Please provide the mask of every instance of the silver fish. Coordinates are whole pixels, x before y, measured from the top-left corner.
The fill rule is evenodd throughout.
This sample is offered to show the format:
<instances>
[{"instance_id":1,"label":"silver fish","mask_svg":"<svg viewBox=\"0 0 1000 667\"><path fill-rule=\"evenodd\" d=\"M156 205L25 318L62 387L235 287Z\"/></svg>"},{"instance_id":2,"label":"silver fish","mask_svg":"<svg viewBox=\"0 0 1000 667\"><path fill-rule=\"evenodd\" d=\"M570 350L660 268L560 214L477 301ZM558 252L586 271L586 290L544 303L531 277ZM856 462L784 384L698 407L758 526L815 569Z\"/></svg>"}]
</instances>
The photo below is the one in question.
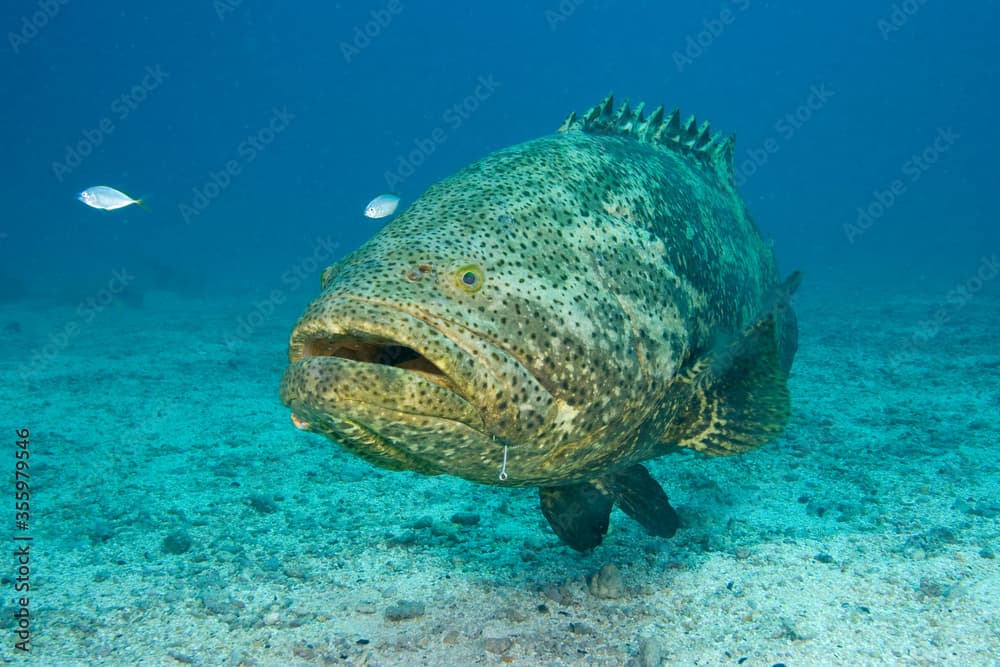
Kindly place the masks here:
<instances>
[{"instance_id":1,"label":"silver fish","mask_svg":"<svg viewBox=\"0 0 1000 667\"><path fill-rule=\"evenodd\" d=\"M146 207L140 199L135 199L116 189L108 186L94 186L84 190L78 194L78 199L85 204L93 208L104 210L113 210L136 204Z\"/></svg>"},{"instance_id":2,"label":"silver fish","mask_svg":"<svg viewBox=\"0 0 1000 667\"><path fill-rule=\"evenodd\" d=\"M390 216L395 212L400 202L400 198L396 195L387 193L379 195L369 202L364 211L365 216L372 219L378 219Z\"/></svg>"}]
</instances>

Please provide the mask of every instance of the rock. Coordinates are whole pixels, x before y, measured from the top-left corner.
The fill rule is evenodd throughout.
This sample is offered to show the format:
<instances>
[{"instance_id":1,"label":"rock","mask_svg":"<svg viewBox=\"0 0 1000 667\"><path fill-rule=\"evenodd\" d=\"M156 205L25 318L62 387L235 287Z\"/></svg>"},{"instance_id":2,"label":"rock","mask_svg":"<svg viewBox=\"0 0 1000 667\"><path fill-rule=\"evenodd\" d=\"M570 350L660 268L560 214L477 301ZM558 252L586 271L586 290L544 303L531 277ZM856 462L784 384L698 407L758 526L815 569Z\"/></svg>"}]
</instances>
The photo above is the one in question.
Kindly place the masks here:
<instances>
[{"instance_id":1,"label":"rock","mask_svg":"<svg viewBox=\"0 0 1000 667\"><path fill-rule=\"evenodd\" d=\"M413 522L410 528L417 530L428 529L432 527L433 522L430 516L425 516L420 518Z\"/></svg>"},{"instance_id":2,"label":"rock","mask_svg":"<svg viewBox=\"0 0 1000 667\"><path fill-rule=\"evenodd\" d=\"M89 531L89 537L91 542L95 544L105 542L114 536L114 529L110 522L103 519L97 519Z\"/></svg>"},{"instance_id":3,"label":"rock","mask_svg":"<svg viewBox=\"0 0 1000 667\"><path fill-rule=\"evenodd\" d=\"M394 545L405 546L414 544L417 541L418 537L417 533L411 530L409 530L398 534L394 534L389 537L389 543Z\"/></svg>"},{"instance_id":4,"label":"rock","mask_svg":"<svg viewBox=\"0 0 1000 667\"><path fill-rule=\"evenodd\" d=\"M572 603L573 598L571 593L566 586L558 587L553 583L549 583L544 585L541 592L546 597L554 602L564 605L568 605Z\"/></svg>"},{"instance_id":5,"label":"rock","mask_svg":"<svg viewBox=\"0 0 1000 667\"><path fill-rule=\"evenodd\" d=\"M658 641L653 637L641 637L639 645L639 652L633 663L636 667L659 667L662 660L662 650Z\"/></svg>"},{"instance_id":6,"label":"rock","mask_svg":"<svg viewBox=\"0 0 1000 667\"><path fill-rule=\"evenodd\" d=\"M178 530L171 533L164 538L161 548L166 553L178 555L185 553L192 547L192 540L185 530Z\"/></svg>"},{"instance_id":7,"label":"rock","mask_svg":"<svg viewBox=\"0 0 1000 667\"><path fill-rule=\"evenodd\" d=\"M599 598L610 599L620 598L624 593L624 586L620 571L614 564L607 564L598 571L592 574L588 580L588 587L592 595Z\"/></svg>"},{"instance_id":8,"label":"rock","mask_svg":"<svg viewBox=\"0 0 1000 667\"><path fill-rule=\"evenodd\" d=\"M451 521L454 523L465 526L472 526L477 525L480 521L480 514L473 512L458 512L451 517Z\"/></svg>"},{"instance_id":9,"label":"rock","mask_svg":"<svg viewBox=\"0 0 1000 667\"><path fill-rule=\"evenodd\" d=\"M513 645L513 641L507 637L499 637L495 638L486 638L484 642L486 651L496 654L502 654L507 652Z\"/></svg>"},{"instance_id":10,"label":"rock","mask_svg":"<svg viewBox=\"0 0 1000 667\"><path fill-rule=\"evenodd\" d=\"M583 622L575 621L569 623L569 629L573 634L584 635L596 635L597 633L593 626Z\"/></svg>"},{"instance_id":11,"label":"rock","mask_svg":"<svg viewBox=\"0 0 1000 667\"><path fill-rule=\"evenodd\" d=\"M424 615L425 611L425 605L420 602L409 600L401 600L385 609L385 619L391 621L398 621L414 619Z\"/></svg>"},{"instance_id":12,"label":"rock","mask_svg":"<svg viewBox=\"0 0 1000 667\"><path fill-rule=\"evenodd\" d=\"M834 559L830 554L824 553L819 553L813 557L815 560L821 563L827 564L832 563Z\"/></svg>"},{"instance_id":13,"label":"rock","mask_svg":"<svg viewBox=\"0 0 1000 667\"><path fill-rule=\"evenodd\" d=\"M250 506L259 513L264 514L275 513L278 509L276 502L270 497L260 494L252 494L248 499Z\"/></svg>"}]
</instances>

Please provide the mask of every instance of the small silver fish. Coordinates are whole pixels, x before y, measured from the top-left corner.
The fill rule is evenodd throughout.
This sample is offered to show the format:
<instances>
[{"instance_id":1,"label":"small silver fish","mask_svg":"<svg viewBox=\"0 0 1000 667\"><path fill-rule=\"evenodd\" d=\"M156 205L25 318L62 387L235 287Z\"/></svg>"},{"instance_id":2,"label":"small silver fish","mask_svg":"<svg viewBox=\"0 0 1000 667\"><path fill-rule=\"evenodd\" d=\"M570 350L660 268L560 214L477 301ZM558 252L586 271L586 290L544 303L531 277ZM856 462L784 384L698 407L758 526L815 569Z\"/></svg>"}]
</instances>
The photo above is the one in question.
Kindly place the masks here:
<instances>
[{"instance_id":1,"label":"small silver fish","mask_svg":"<svg viewBox=\"0 0 1000 667\"><path fill-rule=\"evenodd\" d=\"M79 193L78 199L85 204L93 208L105 210L115 210L133 204L137 204L146 208L141 199L135 199L116 189L106 186L95 186L86 189Z\"/></svg>"},{"instance_id":2,"label":"small silver fish","mask_svg":"<svg viewBox=\"0 0 1000 667\"><path fill-rule=\"evenodd\" d=\"M396 210L400 202L400 197L394 194L381 194L369 202L364 211L364 215L369 218L378 219L392 215Z\"/></svg>"}]
</instances>

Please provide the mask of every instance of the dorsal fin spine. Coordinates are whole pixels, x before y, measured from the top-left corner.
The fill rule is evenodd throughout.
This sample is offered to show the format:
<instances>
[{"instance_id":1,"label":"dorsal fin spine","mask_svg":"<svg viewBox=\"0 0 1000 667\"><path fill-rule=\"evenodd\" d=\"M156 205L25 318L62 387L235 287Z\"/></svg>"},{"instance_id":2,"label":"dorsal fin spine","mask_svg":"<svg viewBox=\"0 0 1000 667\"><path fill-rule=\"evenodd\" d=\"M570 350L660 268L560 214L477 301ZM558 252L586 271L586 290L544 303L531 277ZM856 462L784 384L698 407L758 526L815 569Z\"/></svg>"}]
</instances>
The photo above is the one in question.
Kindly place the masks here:
<instances>
[{"instance_id":1,"label":"dorsal fin spine","mask_svg":"<svg viewBox=\"0 0 1000 667\"><path fill-rule=\"evenodd\" d=\"M646 143L657 144L694 157L711 167L725 182L732 184L734 180L734 137L711 132L710 124L706 121L698 125L696 117L692 114L682 125L679 110L675 109L666 114L662 105L657 107L648 118L643 119L644 103L640 103L633 109L625 99L615 111L613 95L608 96L581 116L571 113L559 128L558 133L577 130L593 134L615 134L632 137Z\"/></svg>"}]
</instances>

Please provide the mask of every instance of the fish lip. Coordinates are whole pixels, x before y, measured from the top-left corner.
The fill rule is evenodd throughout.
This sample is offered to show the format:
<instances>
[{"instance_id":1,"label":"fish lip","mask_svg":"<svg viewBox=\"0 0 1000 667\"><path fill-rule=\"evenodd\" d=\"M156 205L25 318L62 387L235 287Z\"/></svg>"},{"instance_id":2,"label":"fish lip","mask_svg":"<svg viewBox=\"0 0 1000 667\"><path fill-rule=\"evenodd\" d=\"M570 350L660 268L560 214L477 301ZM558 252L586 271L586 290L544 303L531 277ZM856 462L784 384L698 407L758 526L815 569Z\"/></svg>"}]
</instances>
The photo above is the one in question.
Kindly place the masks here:
<instances>
[{"instance_id":1,"label":"fish lip","mask_svg":"<svg viewBox=\"0 0 1000 667\"><path fill-rule=\"evenodd\" d=\"M466 396L462 383L453 370L445 370L449 365L443 354L437 354L431 350L431 343L437 342L447 345L450 341L443 332L425 319L407 310L376 299L344 294L343 300L364 306L370 313L369 317L304 316L295 326L289 344L289 364L293 365L313 357L332 357L354 363L374 363L400 368L419 375L424 379L454 394L464 402L475 408L475 404ZM421 328L424 334L432 333L434 340L422 339L414 334L416 328Z\"/></svg>"}]
</instances>

